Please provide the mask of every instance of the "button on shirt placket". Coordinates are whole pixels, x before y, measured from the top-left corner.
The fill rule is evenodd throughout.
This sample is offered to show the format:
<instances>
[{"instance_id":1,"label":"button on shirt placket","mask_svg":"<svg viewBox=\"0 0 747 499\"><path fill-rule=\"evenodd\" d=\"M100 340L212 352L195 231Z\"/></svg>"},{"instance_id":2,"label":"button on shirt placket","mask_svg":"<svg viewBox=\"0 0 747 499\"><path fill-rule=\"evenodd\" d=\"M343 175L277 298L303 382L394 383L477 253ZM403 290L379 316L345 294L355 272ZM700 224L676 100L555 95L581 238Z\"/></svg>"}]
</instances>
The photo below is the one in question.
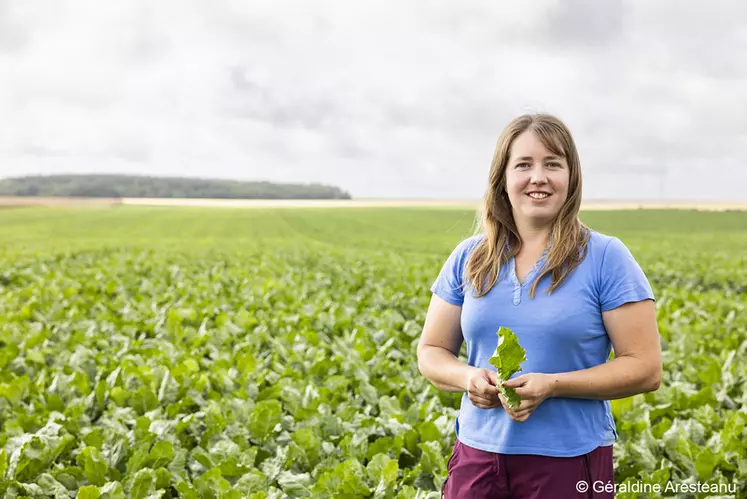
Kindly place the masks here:
<instances>
[{"instance_id":1,"label":"button on shirt placket","mask_svg":"<svg viewBox=\"0 0 747 499\"><path fill-rule=\"evenodd\" d=\"M516 264L515 257L512 257L509 262L509 272L511 281L514 287L513 292L513 305L518 306L521 302L522 290L525 284L530 283L534 278L535 274L544 263L548 252L547 249L527 274L522 285L519 281L516 272Z\"/></svg>"}]
</instances>

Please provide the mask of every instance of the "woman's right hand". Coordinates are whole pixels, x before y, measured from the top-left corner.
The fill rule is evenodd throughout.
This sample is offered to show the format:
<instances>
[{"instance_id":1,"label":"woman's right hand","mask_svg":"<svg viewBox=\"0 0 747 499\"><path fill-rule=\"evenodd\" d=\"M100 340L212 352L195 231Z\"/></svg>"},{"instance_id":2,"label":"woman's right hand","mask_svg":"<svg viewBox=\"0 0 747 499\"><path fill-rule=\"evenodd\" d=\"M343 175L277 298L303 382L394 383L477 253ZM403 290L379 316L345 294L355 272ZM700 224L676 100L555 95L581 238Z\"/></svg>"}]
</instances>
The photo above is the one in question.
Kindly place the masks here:
<instances>
[{"instance_id":1,"label":"woman's right hand","mask_svg":"<svg viewBox=\"0 0 747 499\"><path fill-rule=\"evenodd\" d=\"M466 385L468 396L473 405L479 408L486 409L496 408L503 406L499 397L498 381L496 373L486 368L475 368L469 373Z\"/></svg>"}]
</instances>

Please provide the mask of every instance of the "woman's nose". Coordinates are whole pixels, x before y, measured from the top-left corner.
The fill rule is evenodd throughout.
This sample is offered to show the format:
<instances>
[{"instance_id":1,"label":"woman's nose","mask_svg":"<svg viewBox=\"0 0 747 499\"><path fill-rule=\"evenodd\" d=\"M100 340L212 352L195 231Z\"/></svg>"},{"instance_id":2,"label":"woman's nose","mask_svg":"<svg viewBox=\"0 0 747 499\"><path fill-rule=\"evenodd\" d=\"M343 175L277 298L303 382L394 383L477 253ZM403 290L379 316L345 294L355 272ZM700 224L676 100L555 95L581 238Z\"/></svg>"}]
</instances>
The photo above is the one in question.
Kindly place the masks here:
<instances>
[{"instance_id":1,"label":"woman's nose","mask_svg":"<svg viewBox=\"0 0 747 499\"><path fill-rule=\"evenodd\" d=\"M541 168L538 168L533 171L531 179L531 182L537 184L546 182L546 176Z\"/></svg>"}]
</instances>

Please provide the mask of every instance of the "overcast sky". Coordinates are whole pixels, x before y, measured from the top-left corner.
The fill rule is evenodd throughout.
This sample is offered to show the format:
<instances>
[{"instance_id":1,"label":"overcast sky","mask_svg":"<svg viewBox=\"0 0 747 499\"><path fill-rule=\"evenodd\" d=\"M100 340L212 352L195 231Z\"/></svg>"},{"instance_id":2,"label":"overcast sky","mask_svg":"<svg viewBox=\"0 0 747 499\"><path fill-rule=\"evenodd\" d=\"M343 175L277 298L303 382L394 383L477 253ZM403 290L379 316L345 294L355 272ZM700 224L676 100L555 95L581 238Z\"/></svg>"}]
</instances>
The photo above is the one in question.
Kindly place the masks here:
<instances>
[{"instance_id":1,"label":"overcast sky","mask_svg":"<svg viewBox=\"0 0 747 499\"><path fill-rule=\"evenodd\" d=\"M581 154L585 199L660 199L747 200L747 1L613 1L361 1L129 0L125 2L94 0L0 0L0 177L52 173L122 173L324 183L340 187L357 198L378 197L478 199L483 193L497 136L510 119L523 112L550 112L562 118L573 132Z\"/></svg>"}]
</instances>

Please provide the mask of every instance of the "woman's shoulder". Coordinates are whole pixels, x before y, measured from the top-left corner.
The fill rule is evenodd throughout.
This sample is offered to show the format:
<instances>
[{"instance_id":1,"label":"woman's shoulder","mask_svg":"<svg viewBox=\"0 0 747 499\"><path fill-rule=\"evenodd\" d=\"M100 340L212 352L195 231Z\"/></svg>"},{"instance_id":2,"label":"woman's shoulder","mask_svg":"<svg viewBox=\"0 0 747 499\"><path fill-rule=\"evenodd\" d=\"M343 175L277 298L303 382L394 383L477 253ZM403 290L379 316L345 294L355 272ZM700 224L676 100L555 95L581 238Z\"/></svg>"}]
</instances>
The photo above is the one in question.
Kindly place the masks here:
<instances>
[{"instance_id":1,"label":"woman's shoulder","mask_svg":"<svg viewBox=\"0 0 747 499\"><path fill-rule=\"evenodd\" d=\"M591 262L600 269L603 269L618 265L622 262L636 264L635 259L631 251L621 238L611 235L592 230L590 230L590 237L587 246Z\"/></svg>"},{"instance_id":2,"label":"woman's shoulder","mask_svg":"<svg viewBox=\"0 0 747 499\"><path fill-rule=\"evenodd\" d=\"M625 244L617 237L591 229L589 229L589 240L587 245L589 252L595 255L603 256L609 249L617 249Z\"/></svg>"},{"instance_id":3,"label":"woman's shoulder","mask_svg":"<svg viewBox=\"0 0 747 499\"><path fill-rule=\"evenodd\" d=\"M485 234L478 234L469 236L460 240L452 250L452 256L463 258L468 257L471 252L475 249L480 242L485 236Z\"/></svg>"},{"instance_id":4,"label":"woman's shoulder","mask_svg":"<svg viewBox=\"0 0 747 499\"><path fill-rule=\"evenodd\" d=\"M599 293L602 312L610 310L630 301L640 301L644 299L655 299L652 288L645 273L631 251L619 237L592 232L589 244L590 251L592 251L596 277L599 284Z\"/></svg>"},{"instance_id":5,"label":"woman's shoulder","mask_svg":"<svg viewBox=\"0 0 747 499\"><path fill-rule=\"evenodd\" d=\"M466 251L471 251L487 236L483 233L473 235L466 238L461 241L458 246L462 248Z\"/></svg>"},{"instance_id":6,"label":"woman's shoulder","mask_svg":"<svg viewBox=\"0 0 747 499\"><path fill-rule=\"evenodd\" d=\"M452 250L447 260L447 265L450 265L459 275L463 274L468 260L470 256L479 243L486 236L483 234L477 234L462 239Z\"/></svg>"}]
</instances>

